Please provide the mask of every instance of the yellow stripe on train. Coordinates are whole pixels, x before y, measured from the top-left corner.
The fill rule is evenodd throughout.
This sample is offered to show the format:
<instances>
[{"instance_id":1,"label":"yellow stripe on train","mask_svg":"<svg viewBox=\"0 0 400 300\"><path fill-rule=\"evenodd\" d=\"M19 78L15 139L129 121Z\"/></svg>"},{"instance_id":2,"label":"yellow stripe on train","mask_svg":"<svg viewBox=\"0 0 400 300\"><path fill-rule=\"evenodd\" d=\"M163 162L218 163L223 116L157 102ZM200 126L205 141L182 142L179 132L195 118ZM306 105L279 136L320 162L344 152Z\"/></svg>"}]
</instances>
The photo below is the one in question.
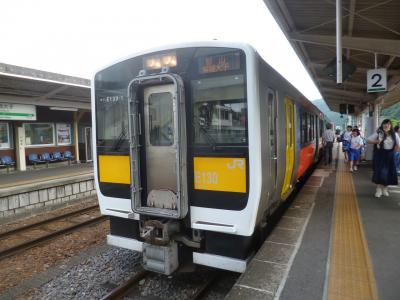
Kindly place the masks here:
<instances>
[{"instance_id":1,"label":"yellow stripe on train","mask_svg":"<svg viewBox=\"0 0 400 300\"><path fill-rule=\"evenodd\" d=\"M245 193L247 191L246 186L246 158L226 158L204 157L194 157L194 188L198 190L203 190Z\"/></svg>"},{"instance_id":2,"label":"yellow stripe on train","mask_svg":"<svg viewBox=\"0 0 400 300\"><path fill-rule=\"evenodd\" d=\"M131 180L130 179L130 163L129 156L102 155L99 155L99 168L100 182L109 183L126 184L130 184Z\"/></svg>"}]
</instances>

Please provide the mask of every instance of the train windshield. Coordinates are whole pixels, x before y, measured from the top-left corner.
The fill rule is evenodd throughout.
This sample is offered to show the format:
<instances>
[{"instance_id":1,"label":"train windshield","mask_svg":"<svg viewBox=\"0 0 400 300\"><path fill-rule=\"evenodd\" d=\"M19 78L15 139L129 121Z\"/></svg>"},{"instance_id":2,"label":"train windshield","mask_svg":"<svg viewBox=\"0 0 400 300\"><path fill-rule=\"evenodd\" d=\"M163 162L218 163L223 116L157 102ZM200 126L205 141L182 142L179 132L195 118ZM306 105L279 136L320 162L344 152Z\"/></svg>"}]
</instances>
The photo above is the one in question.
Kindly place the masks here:
<instances>
[{"instance_id":1,"label":"train windshield","mask_svg":"<svg viewBox=\"0 0 400 300\"><path fill-rule=\"evenodd\" d=\"M96 113L97 119L97 133L98 145L103 146L111 147L111 150L117 151L122 147L127 147L127 143L129 138L128 133L128 119L126 107L127 103L126 97L124 95L125 90L121 90L119 95L115 90L109 91L103 89L97 98L97 109Z\"/></svg>"},{"instance_id":2,"label":"train windshield","mask_svg":"<svg viewBox=\"0 0 400 300\"><path fill-rule=\"evenodd\" d=\"M195 144L213 143L214 144L243 144L247 143L247 135L246 131L247 123L247 104L245 94L244 79L244 75L233 75L229 76L224 76L200 79L191 81L193 109L193 118L195 130L194 135Z\"/></svg>"}]
</instances>

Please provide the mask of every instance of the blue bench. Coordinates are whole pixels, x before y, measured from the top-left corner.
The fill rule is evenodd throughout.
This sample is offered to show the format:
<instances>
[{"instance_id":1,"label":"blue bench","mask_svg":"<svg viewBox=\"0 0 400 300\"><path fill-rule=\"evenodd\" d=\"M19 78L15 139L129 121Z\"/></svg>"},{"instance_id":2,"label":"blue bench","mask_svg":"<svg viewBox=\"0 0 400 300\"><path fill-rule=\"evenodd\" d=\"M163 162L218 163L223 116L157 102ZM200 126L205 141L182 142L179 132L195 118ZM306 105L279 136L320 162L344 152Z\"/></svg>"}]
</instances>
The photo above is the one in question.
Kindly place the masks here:
<instances>
[{"instance_id":1,"label":"blue bench","mask_svg":"<svg viewBox=\"0 0 400 300\"><path fill-rule=\"evenodd\" d=\"M65 151L63 155L63 156L67 161L68 159L68 164L72 163L71 162L74 158L74 157L70 151Z\"/></svg>"},{"instance_id":2,"label":"blue bench","mask_svg":"<svg viewBox=\"0 0 400 300\"><path fill-rule=\"evenodd\" d=\"M61 154L62 153L57 151L52 153L53 159L57 160L58 161L63 161L68 160Z\"/></svg>"},{"instance_id":3,"label":"blue bench","mask_svg":"<svg viewBox=\"0 0 400 300\"><path fill-rule=\"evenodd\" d=\"M0 166L2 167L6 167L7 169L7 173L9 173L9 169L10 167L14 167L15 165L15 160L14 162L10 156L4 156L0 158Z\"/></svg>"},{"instance_id":4,"label":"blue bench","mask_svg":"<svg viewBox=\"0 0 400 300\"><path fill-rule=\"evenodd\" d=\"M31 163L34 167L35 168L37 164L47 163L45 162L47 161L40 159L42 158L39 158L38 154L34 153L28 155L28 161L30 165Z\"/></svg>"},{"instance_id":5,"label":"blue bench","mask_svg":"<svg viewBox=\"0 0 400 300\"><path fill-rule=\"evenodd\" d=\"M55 159L51 156L50 155L50 154L46 152L46 153L41 154L41 159L48 163L50 162L54 162L58 160L56 159Z\"/></svg>"}]
</instances>

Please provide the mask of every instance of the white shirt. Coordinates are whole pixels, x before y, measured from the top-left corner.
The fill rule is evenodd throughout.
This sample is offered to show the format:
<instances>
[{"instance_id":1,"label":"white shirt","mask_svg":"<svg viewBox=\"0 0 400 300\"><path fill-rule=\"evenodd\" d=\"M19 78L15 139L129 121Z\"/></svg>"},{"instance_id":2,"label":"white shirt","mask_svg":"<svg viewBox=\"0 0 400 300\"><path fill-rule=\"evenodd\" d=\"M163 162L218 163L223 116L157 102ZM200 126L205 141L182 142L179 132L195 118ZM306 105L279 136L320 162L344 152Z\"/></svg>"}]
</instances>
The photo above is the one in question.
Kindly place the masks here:
<instances>
[{"instance_id":1,"label":"white shirt","mask_svg":"<svg viewBox=\"0 0 400 300\"><path fill-rule=\"evenodd\" d=\"M332 129L328 129L326 130L325 130L322 137L325 142L334 142L335 136L335 134L333 130Z\"/></svg>"},{"instance_id":2,"label":"white shirt","mask_svg":"<svg viewBox=\"0 0 400 300\"><path fill-rule=\"evenodd\" d=\"M393 149L394 144L393 144L394 142L391 135L388 135L386 139L384 141L384 149L389 150ZM375 141L378 139L378 133L375 132L375 133L371 135L368 139L368 140ZM400 146L400 139L397 133L395 133L396 145ZM383 140L383 134L379 134L379 139L382 140Z\"/></svg>"},{"instance_id":3,"label":"white shirt","mask_svg":"<svg viewBox=\"0 0 400 300\"><path fill-rule=\"evenodd\" d=\"M351 142L350 147L352 149L358 149L363 145L363 141L361 137L362 136L352 136L351 139L350 144Z\"/></svg>"},{"instance_id":4,"label":"white shirt","mask_svg":"<svg viewBox=\"0 0 400 300\"><path fill-rule=\"evenodd\" d=\"M350 142L352 135L352 131L346 131L343 136L343 139L349 142Z\"/></svg>"}]
</instances>

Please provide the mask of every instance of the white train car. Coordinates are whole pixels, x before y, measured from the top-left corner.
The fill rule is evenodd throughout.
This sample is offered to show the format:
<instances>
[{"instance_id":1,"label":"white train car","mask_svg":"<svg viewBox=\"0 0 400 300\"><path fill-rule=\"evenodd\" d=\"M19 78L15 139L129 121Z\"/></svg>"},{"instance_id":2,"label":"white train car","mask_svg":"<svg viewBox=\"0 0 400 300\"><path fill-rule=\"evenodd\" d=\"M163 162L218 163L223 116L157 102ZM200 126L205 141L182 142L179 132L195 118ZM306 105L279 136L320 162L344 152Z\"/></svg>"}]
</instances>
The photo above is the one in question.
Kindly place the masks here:
<instances>
[{"instance_id":1,"label":"white train car","mask_svg":"<svg viewBox=\"0 0 400 300\"><path fill-rule=\"evenodd\" d=\"M92 112L95 135L93 143L95 179L99 202L102 214L110 216L110 233L107 240L112 245L143 252L143 267L149 270L169 275L187 262L240 272L245 270L248 260L263 240L265 227L271 214L285 201L295 188L297 183L315 163L319 154L324 115L262 59L252 47L246 44L211 41L170 46L143 52L117 62L97 72L92 80Z\"/></svg>"}]
</instances>

